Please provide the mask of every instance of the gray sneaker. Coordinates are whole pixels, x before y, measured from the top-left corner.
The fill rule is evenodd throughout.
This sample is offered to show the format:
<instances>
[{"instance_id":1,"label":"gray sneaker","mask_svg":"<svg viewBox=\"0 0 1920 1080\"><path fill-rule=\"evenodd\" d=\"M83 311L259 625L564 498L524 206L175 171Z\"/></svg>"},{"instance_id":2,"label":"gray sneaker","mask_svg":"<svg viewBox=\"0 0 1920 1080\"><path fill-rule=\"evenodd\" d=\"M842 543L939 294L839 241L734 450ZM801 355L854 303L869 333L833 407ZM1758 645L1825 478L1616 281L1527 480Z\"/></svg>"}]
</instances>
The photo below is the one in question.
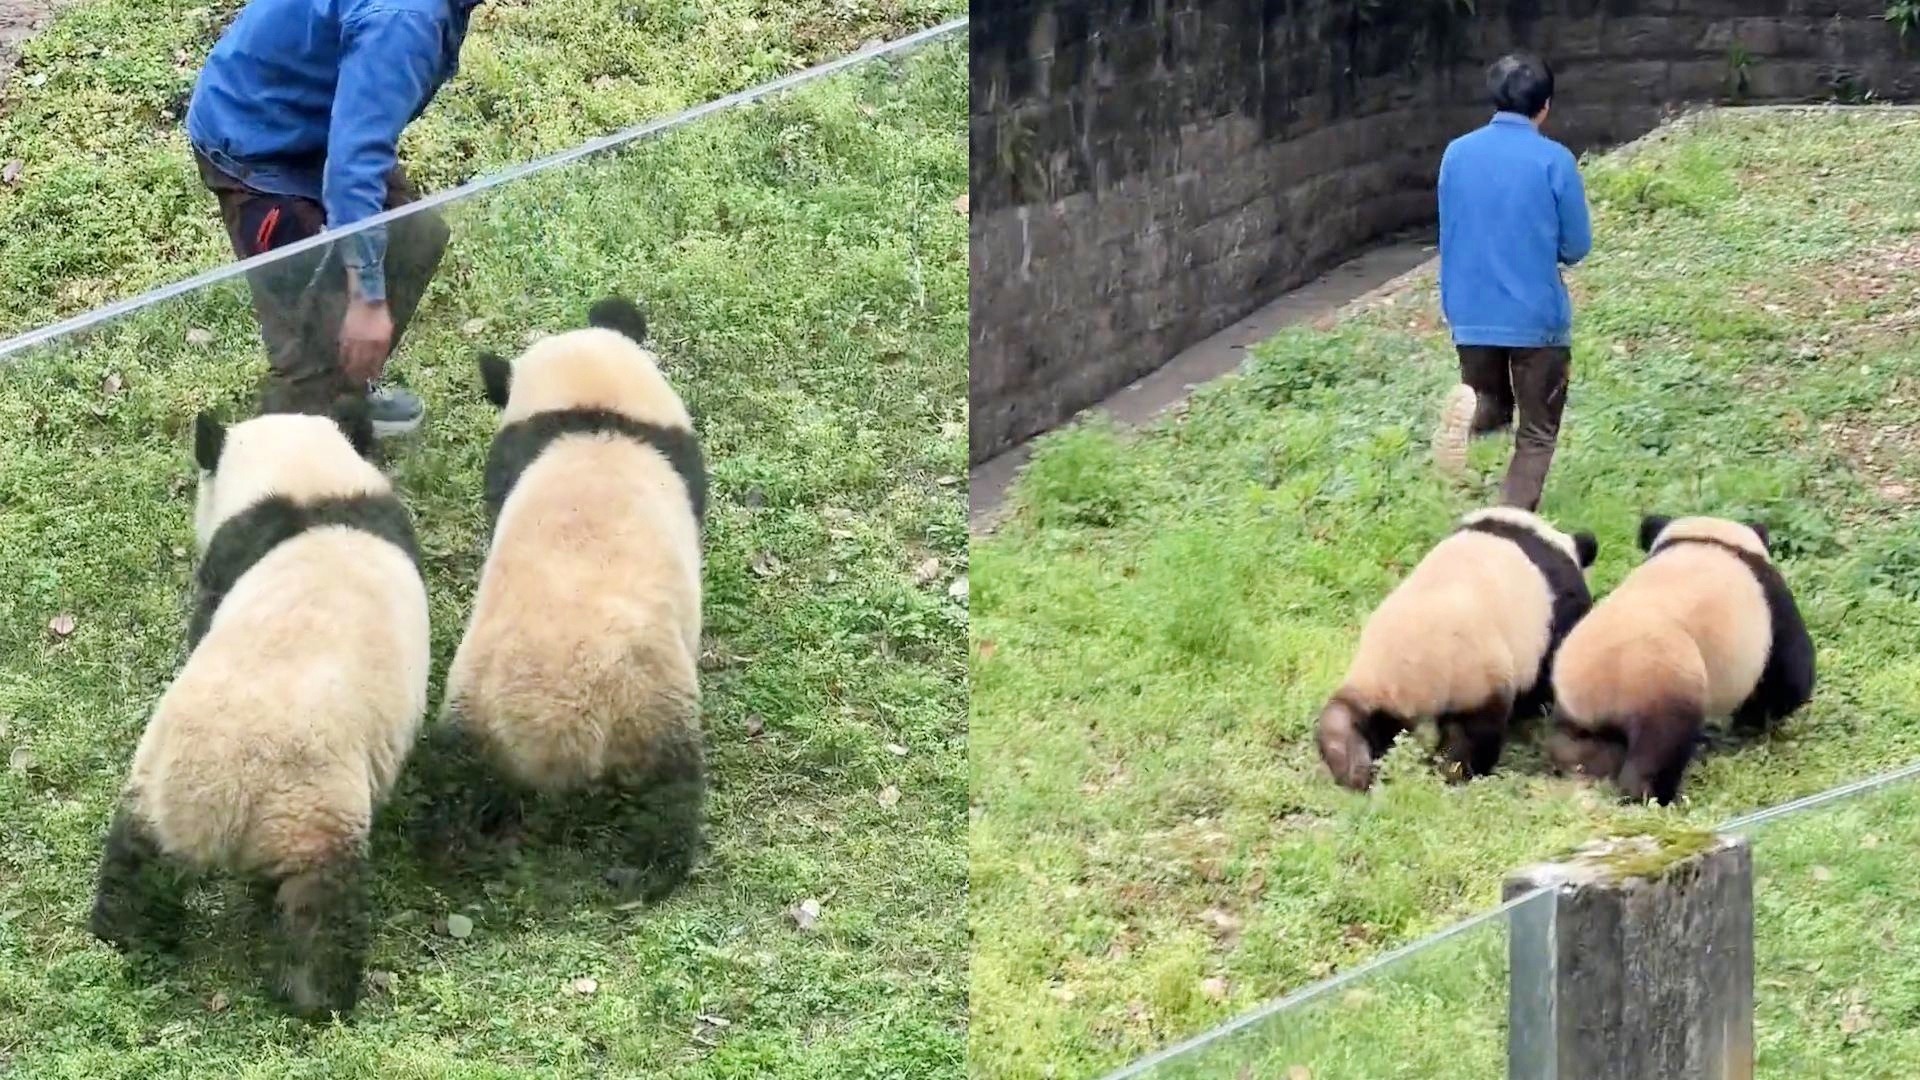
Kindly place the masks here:
<instances>
[{"instance_id":1,"label":"gray sneaker","mask_svg":"<svg viewBox=\"0 0 1920 1080\"><path fill-rule=\"evenodd\" d=\"M377 439L409 434L418 429L424 418L424 405L418 397L404 388L383 386L370 382L367 401L374 434Z\"/></svg>"}]
</instances>

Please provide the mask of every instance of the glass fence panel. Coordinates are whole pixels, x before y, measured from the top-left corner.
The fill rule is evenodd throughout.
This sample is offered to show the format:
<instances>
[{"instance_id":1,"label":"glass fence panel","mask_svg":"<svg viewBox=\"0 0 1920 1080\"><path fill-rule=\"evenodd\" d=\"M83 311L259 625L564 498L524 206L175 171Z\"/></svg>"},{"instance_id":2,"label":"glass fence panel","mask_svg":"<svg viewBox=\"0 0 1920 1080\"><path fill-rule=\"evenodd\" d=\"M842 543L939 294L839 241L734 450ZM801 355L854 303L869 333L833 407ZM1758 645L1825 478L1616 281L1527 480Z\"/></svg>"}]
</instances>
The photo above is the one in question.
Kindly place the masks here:
<instances>
[{"instance_id":1,"label":"glass fence panel","mask_svg":"<svg viewBox=\"0 0 1920 1080\"><path fill-rule=\"evenodd\" d=\"M1535 892L1348 973L1280 1000L1195 1039L1145 1059L1114 1074L1107 1080L1201 1080L1205 1078L1296 1080L1480 1080L1507 1075L1510 972L1515 961L1528 968L1534 943L1544 941L1552 911L1552 895ZM1529 1027L1529 1014L1522 1008L1519 1023Z\"/></svg>"},{"instance_id":2,"label":"glass fence panel","mask_svg":"<svg viewBox=\"0 0 1920 1080\"><path fill-rule=\"evenodd\" d=\"M481 470L499 416L483 396L477 355L517 353L535 334L583 326L589 305L609 293L642 301L665 373L695 415L712 483L705 528L703 712L708 759L708 852L689 881L660 907L632 902L617 884L631 861L612 831L525 840L479 870L443 870L410 831L426 796L404 777L374 836L374 977L354 1026L320 1039L288 1038L266 993L243 884L214 880L190 893L184 963L144 976L88 935L86 921L107 822L147 715L181 663L194 545L193 418L207 407L238 421L339 353L341 243L322 243L78 326L0 348L0 767L0 1069L38 1077L259 1076L954 1075L965 1047L966 566L967 76L964 37L951 33L627 144L523 175L387 222L388 282L396 314L409 314L387 376L426 404L422 431L383 445L382 457L416 524L431 603L436 701L487 548ZM436 272L411 313L402 293L444 241ZM268 385L263 323L295 377Z\"/></svg>"},{"instance_id":3,"label":"glass fence panel","mask_svg":"<svg viewBox=\"0 0 1920 1080\"><path fill-rule=\"evenodd\" d=\"M1889 782L1859 785L1851 792L1760 815L1737 827L1752 839L1755 876L1757 1075L1785 1079L1920 1076L1920 868L1920 781L1905 774Z\"/></svg>"}]
</instances>

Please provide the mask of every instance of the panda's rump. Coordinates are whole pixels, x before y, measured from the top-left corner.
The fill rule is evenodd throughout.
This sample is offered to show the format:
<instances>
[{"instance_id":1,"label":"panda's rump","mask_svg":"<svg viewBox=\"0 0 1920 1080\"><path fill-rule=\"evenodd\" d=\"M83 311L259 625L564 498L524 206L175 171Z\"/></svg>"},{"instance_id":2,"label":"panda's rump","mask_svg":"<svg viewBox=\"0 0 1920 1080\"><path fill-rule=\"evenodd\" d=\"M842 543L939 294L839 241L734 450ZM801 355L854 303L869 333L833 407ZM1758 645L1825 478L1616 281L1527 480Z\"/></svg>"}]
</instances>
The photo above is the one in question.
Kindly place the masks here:
<instances>
[{"instance_id":1,"label":"panda's rump","mask_svg":"<svg viewBox=\"0 0 1920 1080\"><path fill-rule=\"evenodd\" d=\"M1549 642L1553 601L1547 582L1519 548L1508 540L1481 532L1458 532L1443 540L1385 600L1368 620L1347 683L1371 704L1410 721L1484 706L1501 697L1510 698L1532 686Z\"/></svg>"},{"instance_id":2,"label":"panda's rump","mask_svg":"<svg viewBox=\"0 0 1920 1080\"><path fill-rule=\"evenodd\" d=\"M1632 595L1624 584L1575 626L1556 655L1552 676L1554 694L1562 715L1581 723L1598 724L1669 707L1676 700L1704 704L1708 693L1707 665L1687 628L1649 600L1646 594Z\"/></svg>"},{"instance_id":3,"label":"panda's rump","mask_svg":"<svg viewBox=\"0 0 1920 1080\"><path fill-rule=\"evenodd\" d=\"M241 577L154 712L137 748L128 787L138 810L169 850L199 863L259 869L302 859L363 836L372 806L390 789L404 762L425 709L429 642L424 587L405 554L370 535L346 529L323 529L284 543Z\"/></svg>"}]
</instances>

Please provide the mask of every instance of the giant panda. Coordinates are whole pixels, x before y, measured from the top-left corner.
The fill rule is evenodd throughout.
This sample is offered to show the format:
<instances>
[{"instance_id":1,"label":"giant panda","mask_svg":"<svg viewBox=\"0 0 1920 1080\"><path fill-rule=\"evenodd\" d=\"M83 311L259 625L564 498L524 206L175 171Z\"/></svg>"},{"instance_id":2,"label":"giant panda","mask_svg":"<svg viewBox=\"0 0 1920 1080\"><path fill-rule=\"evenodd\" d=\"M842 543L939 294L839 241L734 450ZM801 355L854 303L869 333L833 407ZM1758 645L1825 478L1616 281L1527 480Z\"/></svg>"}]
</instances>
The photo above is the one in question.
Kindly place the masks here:
<instances>
[{"instance_id":1,"label":"giant panda","mask_svg":"<svg viewBox=\"0 0 1920 1080\"><path fill-rule=\"evenodd\" d=\"M1639 545L1649 556L1575 628L1556 660L1552 680L1558 707L1547 748L1550 762L1561 771L1612 779L1627 797L1671 803L1711 716L1730 716L1735 733L1757 735L1810 701L1815 677L1814 646L1785 581L1771 561L1766 527L1707 517L1646 516L1640 526Z\"/></svg>"},{"instance_id":2,"label":"giant panda","mask_svg":"<svg viewBox=\"0 0 1920 1080\"><path fill-rule=\"evenodd\" d=\"M1356 791L1370 788L1375 763L1400 733L1427 719L1438 724L1443 757L1455 780L1486 774L1496 767L1511 720L1543 711L1553 651L1592 604L1584 574L1598 552L1592 533L1563 534L1534 513L1497 506L1465 515L1454 532L1437 544L1368 619L1346 678L1318 717L1317 739L1321 757L1337 782Z\"/></svg>"},{"instance_id":3,"label":"giant panda","mask_svg":"<svg viewBox=\"0 0 1920 1080\"><path fill-rule=\"evenodd\" d=\"M199 558L187 659L146 723L106 839L89 929L125 952L176 946L184 889L197 871L226 870L250 877L263 916L273 920L274 991L295 1013L313 1019L353 1011L370 934L364 881L371 819L400 774L426 711L429 663L428 605L412 523L383 474L369 461L371 429L363 410L341 411L336 417L269 414L226 427L206 412L196 418L195 454L200 473L195 522Z\"/></svg>"},{"instance_id":4,"label":"giant panda","mask_svg":"<svg viewBox=\"0 0 1920 1080\"><path fill-rule=\"evenodd\" d=\"M471 760L501 779L506 796L466 823L490 832L519 818L524 796L597 793L620 814L633 867L614 867L658 897L679 884L698 853L705 791L698 671L702 625L702 533L708 481L692 418L646 347L646 318L633 303L610 297L591 306L587 327L542 338L511 364L492 355L479 360L486 396L501 412L485 469L486 504L494 523L468 626L449 669L437 746Z\"/></svg>"}]
</instances>

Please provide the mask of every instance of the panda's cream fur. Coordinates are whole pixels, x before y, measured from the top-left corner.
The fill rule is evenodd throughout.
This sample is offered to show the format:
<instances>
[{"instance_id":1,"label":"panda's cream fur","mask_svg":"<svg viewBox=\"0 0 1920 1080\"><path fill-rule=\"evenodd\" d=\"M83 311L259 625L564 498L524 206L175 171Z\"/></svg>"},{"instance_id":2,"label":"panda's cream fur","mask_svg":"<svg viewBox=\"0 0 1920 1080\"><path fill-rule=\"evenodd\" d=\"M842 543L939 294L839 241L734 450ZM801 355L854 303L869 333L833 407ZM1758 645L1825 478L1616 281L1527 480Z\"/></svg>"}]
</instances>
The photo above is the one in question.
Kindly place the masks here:
<instances>
[{"instance_id":1,"label":"panda's cream fur","mask_svg":"<svg viewBox=\"0 0 1920 1080\"><path fill-rule=\"evenodd\" d=\"M1562 769L1614 778L1629 796L1667 802L1675 797L1708 716L1732 716L1737 727L1753 732L1799 708L1810 696L1814 674L1812 645L1783 581L1771 564L1766 537L1752 526L1712 517L1647 518L1640 539L1650 556L1598 604L1567 640L1555 663L1556 733L1549 743L1549 757Z\"/></svg>"},{"instance_id":2,"label":"panda's cream fur","mask_svg":"<svg viewBox=\"0 0 1920 1080\"><path fill-rule=\"evenodd\" d=\"M203 554L195 637L185 664L158 702L138 743L104 864L94 928L110 940L131 946L177 897L124 895L134 879L151 879L153 860L244 873L278 889L283 935L309 938L310 948L288 945L279 988L303 1013L351 1008L358 981L357 955L341 966L309 954L358 946L311 931L336 908L351 922L357 880L374 810L392 789L417 734L426 706L429 659L428 605L408 522L387 480L325 416L268 415L222 430L201 419L202 471L196 511L196 540Z\"/></svg>"},{"instance_id":3,"label":"panda's cream fur","mask_svg":"<svg viewBox=\"0 0 1920 1080\"><path fill-rule=\"evenodd\" d=\"M701 525L706 485L689 414L642 340L642 318L608 317L605 304L595 307L596 325L543 338L505 370L482 361L503 421L488 466L489 495L498 514L469 623L447 679L446 719L512 781L539 792L568 792L608 783L621 787L676 787L697 803L702 767L698 672L701 629ZM671 830L697 830L697 806L679 806Z\"/></svg>"},{"instance_id":4,"label":"panda's cream fur","mask_svg":"<svg viewBox=\"0 0 1920 1080\"><path fill-rule=\"evenodd\" d=\"M1373 763L1398 734L1425 719L1439 722L1444 746L1459 775L1472 775L1492 768L1516 704L1530 711L1557 639L1589 606L1582 570L1594 557L1591 536L1572 537L1522 509L1498 507L1472 512L1416 566L1367 619L1348 673L1320 718L1318 743L1329 769L1342 784L1361 790L1370 785Z\"/></svg>"}]
</instances>

